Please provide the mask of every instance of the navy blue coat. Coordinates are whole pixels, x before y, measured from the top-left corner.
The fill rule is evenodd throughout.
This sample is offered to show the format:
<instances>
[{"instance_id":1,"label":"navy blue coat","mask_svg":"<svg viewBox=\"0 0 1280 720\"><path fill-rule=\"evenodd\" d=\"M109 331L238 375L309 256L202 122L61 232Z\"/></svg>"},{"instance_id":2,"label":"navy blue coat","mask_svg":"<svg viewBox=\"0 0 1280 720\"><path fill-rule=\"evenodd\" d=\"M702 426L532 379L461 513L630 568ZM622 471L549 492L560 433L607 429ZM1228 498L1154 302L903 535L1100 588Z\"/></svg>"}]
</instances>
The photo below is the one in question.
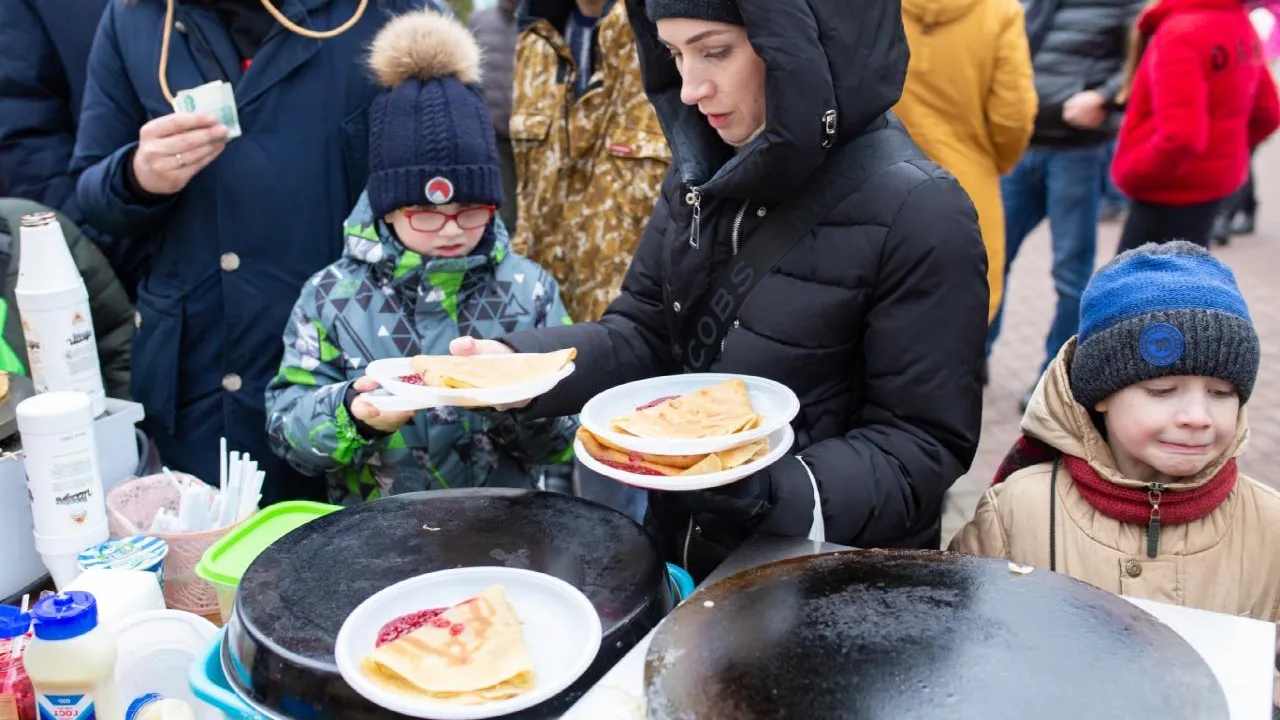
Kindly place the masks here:
<instances>
[{"instance_id":1,"label":"navy blue coat","mask_svg":"<svg viewBox=\"0 0 1280 720\"><path fill-rule=\"evenodd\" d=\"M0 188L9 196L26 198L63 211L71 220L82 220L75 206L75 184L68 172L84 90L86 66L91 44L106 0L6 0L0 3L0 88Z\"/></svg>"},{"instance_id":2,"label":"navy blue coat","mask_svg":"<svg viewBox=\"0 0 1280 720\"><path fill-rule=\"evenodd\" d=\"M78 225L79 230L102 248L131 298L147 254L128 240L114 239L85 224L76 196L75 179L69 171L80 116L90 49L106 0L6 0L0 3L0 94L0 195L24 198L58 210Z\"/></svg>"},{"instance_id":3,"label":"navy blue coat","mask_svg":"<svg viewBox=\"0 0 1280 720\"><path fill-rule=\"evenodd\" d=\"M233 83L243 134L179 193L152 204L130 192L126 167L143 123L172 111L159 88L158 70L165 9L163 0L110 0L95 37L72 171L79 172L78 196L83 213L96 226L113 235L145 238L152 254L149 271L138 289L138 321L134 341L132 394L146 406L148 427L168 465L216 483L218 472L218 438L225 435L231 449L249 452L267 473L264 503L297 497L324 497L324 479L303 477L268 449L263 393L281 362L283 328L306 279L341 255L342 225L368 177L367 109L377 89L365 64L366 49L389 16L422 6L425 0L375 0L355 27L335 38L318 42L275 27L245 73L229 33L212 10L178 5L169 59L167 80L173 93L221 78ZM284 0L277 5L298 25L319 30L334 28L354 15L357 0Z\"/></svg>"}]
</instances>

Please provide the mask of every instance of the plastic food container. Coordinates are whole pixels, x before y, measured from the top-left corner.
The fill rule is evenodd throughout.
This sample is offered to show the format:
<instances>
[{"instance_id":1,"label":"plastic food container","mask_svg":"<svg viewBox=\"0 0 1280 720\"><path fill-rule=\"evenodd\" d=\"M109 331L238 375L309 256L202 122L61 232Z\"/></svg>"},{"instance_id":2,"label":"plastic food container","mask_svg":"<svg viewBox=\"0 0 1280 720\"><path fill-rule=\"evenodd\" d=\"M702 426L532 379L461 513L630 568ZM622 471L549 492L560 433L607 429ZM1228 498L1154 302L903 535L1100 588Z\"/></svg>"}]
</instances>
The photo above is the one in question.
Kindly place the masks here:
<instances>
[{"instance_id":1,"label":"plastic food container","mask_svg":"<svg viewBox=\"0 0 1280 720\"><path fill-rule=\"evenodd\" d=\"M195 568L196 574L214 587L223 624L229 622L232 614L236 590L244 573L261 552L287 534L313 520L342 509L338 506L306 501L289 501L273 505L259 512L209 547Z\"/></svg>"},{"instance_id":2,"label":"plastic food container","mask_svg":"<svg viewBox=\"0 0 1280 720\"><path fill-rule=\"evenodd\" d=\"M82 571L93 569L116 570L138 570L153 573L162 589L164 562L169 550L168 544L164 539L140 535L137 535L117 540L111 540L81 552L76 560Z\"/></svg>"},{"instance_id":3,"label":"plastic food container","mask_svg":"<svg viewBox=\"0 0 1280 720\"><path fill-rule=\"evenodd\" d=\"M222 720L216 708L198 702L189 685L188 669L202 657L218 630L212 623L194 614L175 610L156 610L135 615L120 625L117 632L118 656L115 672L116 684L123 699L127 701L152 693L180 700L191 706L197 720Z\"/></svg>"}]
</instances>

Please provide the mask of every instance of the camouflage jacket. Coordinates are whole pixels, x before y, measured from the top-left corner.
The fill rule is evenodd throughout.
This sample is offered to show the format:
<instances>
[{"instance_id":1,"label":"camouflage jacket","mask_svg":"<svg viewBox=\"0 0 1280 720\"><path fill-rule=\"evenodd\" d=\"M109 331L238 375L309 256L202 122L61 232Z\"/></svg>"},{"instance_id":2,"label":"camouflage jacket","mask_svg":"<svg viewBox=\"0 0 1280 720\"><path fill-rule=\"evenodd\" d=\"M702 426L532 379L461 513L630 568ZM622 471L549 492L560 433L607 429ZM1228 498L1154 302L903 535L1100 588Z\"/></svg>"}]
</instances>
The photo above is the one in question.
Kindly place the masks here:
<instances>
[{"instance_id":1,"label":"camouflage jacket","mask_svg":"<svg viewBox=\"0 0 1280 720\"><path fill-rule=\"evenodd\" d=\"M577 69L561 31L573 0L535 0L522 4L510 132L518 174L518 228L512 247L546 267L564 288L567 307L575 321L597 320L618 292L630 260L658 196L671 157L657 117L644 92L633 36L623 2L612 2L596 27L595 67L587 91L575 101L573 91Z\"/></svg>"},{"instance_id":2,"label":"camouflage jacket","mask_svg":"<svg viewBox=\"0 0 1280 720\"><path fill-rule=\"evenodd\" d=\"M510 252L505 228L495 219L480 247L492 249L463 258L426 258L402 247L381 219L373 219L367 197L363 195L345 225L345 256L312 277L304 287L285 331L282 367L265 392L271 448L304 473L328 475L331 502L352 504L386 495L441 488L480 486L533 487L532 466L565 462L571 455L576 418L561 418L517 424L511 414L442 408L419 412L394 435L371 439L359 433L343 402L349 386L371 360L448 352L448 343L457 336L494 337L522 329L570 323L553 278L533 262Z\"/></svg>"}]
</instances>

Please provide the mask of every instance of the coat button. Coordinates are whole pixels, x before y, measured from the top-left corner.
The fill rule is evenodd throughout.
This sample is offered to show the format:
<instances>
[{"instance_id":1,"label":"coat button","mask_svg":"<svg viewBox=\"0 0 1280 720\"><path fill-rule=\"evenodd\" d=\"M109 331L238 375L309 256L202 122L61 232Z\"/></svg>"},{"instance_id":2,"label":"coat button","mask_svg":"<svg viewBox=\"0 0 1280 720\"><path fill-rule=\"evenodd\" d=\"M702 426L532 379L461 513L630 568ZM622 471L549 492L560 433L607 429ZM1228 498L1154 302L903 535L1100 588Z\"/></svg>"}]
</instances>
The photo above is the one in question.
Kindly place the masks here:
<instances>
[{"instance_id":1,"label":"coat button","mask_svg":"<svg viewBox=\"0 0 1280 720\"><path fill-rule=\"evenodd\" d=\"M680 313L682 309L681 303L677 301L672 304L673 311L676 313Z\"/></svg>"},{"instance_id":2,"label":"coat button","mask_svg":"<svg viewBox=\"0 0 1280 720\"><path fill-rule=\"evenodd\" d=\"M1142 573L1142 564L1138 561L1134 559L1129 559L1125 565L1125 571L1128 576L1132 578L1139 577Z\"/></svg>"},{"instance_id":3,"label":"coat button","mask_svg":"<svg viewBox=\"0 0 1280 720\"><path fill-rule=\"evenodd\" d=\"M758 208L757 213L756 213L758 217L765 217L767 214L767 209L762 206Z\"/></svg>"},{"instance_id":4,"label":"coat button","mask_svg":"<svg viewBox=\"0 0 1280 720\"><path fill-rule=\"evenodd\" d=\"M220 262L221 269L227 272L235 272L240 266L240 258L235 252L228 252L221 255Z\"/></svg>"},{"instance_id":5,"label":"coat button","mask_svg":"<svg viewBox=\"0 0 1280 720\"><path fill-rule=\"evenodd\" d=\"M141 329L143 320L140 312L135 311L134 319L134 323L135 329Z\"/></svg>"},{"instance_id":6,"label":"coat button","mask_svg":"<svg viewBox=\"0 0 1280 720\"><path fill-rule=\"evenodd\" d=\"M242 386L242 378L237 374L231 373L225 375L222 379L221 384L225 391L232 392L238 392Z\"/></svg>"}]
</instances>

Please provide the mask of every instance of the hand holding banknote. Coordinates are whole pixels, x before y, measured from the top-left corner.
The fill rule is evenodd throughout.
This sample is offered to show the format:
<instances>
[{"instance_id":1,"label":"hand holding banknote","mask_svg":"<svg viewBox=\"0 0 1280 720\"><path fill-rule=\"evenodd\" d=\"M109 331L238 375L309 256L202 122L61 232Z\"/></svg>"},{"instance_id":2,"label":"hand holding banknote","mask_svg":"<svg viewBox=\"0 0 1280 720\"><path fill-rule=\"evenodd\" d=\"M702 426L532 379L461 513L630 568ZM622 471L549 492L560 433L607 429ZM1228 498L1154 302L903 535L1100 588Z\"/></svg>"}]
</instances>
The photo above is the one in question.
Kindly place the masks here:
<instances>
[{"instance_id":1,"label":"hand holding banknote","mask_svg":"<svg viewBox=\"0 0 1280 720\"><path fill-rule=\"evenodd\" d=\"M197 173L212 162L223 151L229 130L212 115L201 113L177 113L150 120L139 131L139 142L132 161L133 175L142 189L156 195L170 195L181 191Z\"/></svg>"}]
</instances>

